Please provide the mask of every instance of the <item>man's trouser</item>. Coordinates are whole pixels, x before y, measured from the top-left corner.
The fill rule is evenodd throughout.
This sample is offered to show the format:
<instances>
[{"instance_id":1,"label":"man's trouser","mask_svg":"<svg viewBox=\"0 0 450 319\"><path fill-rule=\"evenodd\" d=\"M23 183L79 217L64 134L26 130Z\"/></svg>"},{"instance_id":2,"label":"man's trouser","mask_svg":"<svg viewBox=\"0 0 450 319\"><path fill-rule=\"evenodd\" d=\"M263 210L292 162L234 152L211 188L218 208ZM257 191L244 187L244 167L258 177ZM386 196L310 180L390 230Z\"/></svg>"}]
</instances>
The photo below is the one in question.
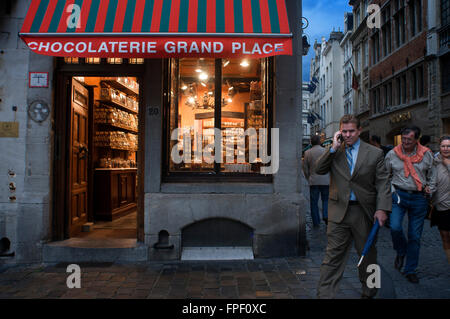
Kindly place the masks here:
<instances>
[{"instance_id":1,"label":"man's trouser","mask_svg":"<svg viewBox=\"0 0 450 319\"><path fill-rule=\"evenodd\" d=\"M349 205L345 217L341 223L329 222L327 230L328 243L325 255L320 272L320 277L317 294L317 298L335 298L338 289L338 285L343 275L350 251L352 240L354 240L357 253L361 256L365 244L372 227L373 223L366 214L361 206L359 205ZM366 271L369 264L376 264L377 254L375 246L376 242L375 239L369 252L364 258L358 269L359 273L359 278L362 284L362 294L368 296L373 296L378 292L376 288L369 289L366 284L368 276L372 273ZM351 266L356 268L356 264Z\"/></svg>"}]
</instances>

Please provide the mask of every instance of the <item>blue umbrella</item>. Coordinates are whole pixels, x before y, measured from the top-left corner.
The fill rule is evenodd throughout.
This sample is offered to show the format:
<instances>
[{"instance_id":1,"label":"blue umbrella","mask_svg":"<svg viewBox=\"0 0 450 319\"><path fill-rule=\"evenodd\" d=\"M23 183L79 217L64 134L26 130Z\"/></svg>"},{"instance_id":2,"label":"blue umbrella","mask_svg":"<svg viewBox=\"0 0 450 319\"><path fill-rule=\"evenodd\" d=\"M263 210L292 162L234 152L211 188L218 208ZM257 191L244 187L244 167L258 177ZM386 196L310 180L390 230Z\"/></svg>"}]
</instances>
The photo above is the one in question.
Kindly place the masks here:
<instances>
[{"instance_id":1,"label":"blue umbrella","mask_svg":"<svg viewBox=\"0 0 450 319\"><path fill-rule=\"evenodd\" d=\"M358 263L357 267L359 267L364 257L368 252L376 236L380 225L379 224L378 220L376 219L374 224L369 235L365 245L360 259Z\"/></svg>"}]
</instances>

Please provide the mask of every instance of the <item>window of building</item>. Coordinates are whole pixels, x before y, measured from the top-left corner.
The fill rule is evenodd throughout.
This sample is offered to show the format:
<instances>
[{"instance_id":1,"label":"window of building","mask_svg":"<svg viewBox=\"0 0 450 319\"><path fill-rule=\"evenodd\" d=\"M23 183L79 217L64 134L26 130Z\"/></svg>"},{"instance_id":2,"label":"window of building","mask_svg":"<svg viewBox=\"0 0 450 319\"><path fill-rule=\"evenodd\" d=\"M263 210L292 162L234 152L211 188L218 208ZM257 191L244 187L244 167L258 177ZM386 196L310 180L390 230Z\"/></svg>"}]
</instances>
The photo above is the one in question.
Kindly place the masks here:
<instances>
[{"instance_id":1,"label":"window of building","mask_svg":"<svg viewBox=\"0 0 450 319\"><path fill-rule=\"evenodd\" d=\"M379 100L378 89L374 89L373 92L373 113L376 114L379 112Z\"/></svg>"},{"instance_id":2,"label":"window of building","mask_svg":"<svg viewBox=\"0 0 450 319\"><path fill-rule=\"evenodd\" d=\"M444 26L450 24L450 0L441 0L441 25Z\"/></svg>"},{"instance_id":3,"label":"window of building","mask_svg":"<svg viewBox=\"0 0 450 319\"><path fill-rule=\"evenodd\" d=\"M450 91L450 72L447 71L450 70L450 55L448 54L441 59L441 86L442 93L449 93Z\"/></svg>"},{"instance_id":4,"label":"window of building","mask_svg":"<svg viewBox=\"0 0 450 319\"><path fill-rule=\"evenodd\" d=\"M379 34L377 31L372 37L372 46L373 50L372 54L373 58L373 64L377 64L379 62L380 56L380 51Z\"/></svg>"},{"instance_id":5,"label":"window of building","mask_svg":"<svg viewBox=\"0 0 450 319\"><path fill-rule=\"evenodd\" d=\"M359 71L360 59L360 47L358 46L355 50L355 64L354 66L356 74L359 74L360 70Z\"/></svg>"},{"instance_id":6,"label":"window of building","mask_svg":"<svg viewBox=\"0 0 450 319\"><path fill-rule=\"evenodd\" d=\"M369 61L369 48L368 41L365 41L364 44L364 57L365 55L364 62L364 66L365 68L368 67Z\"/></svg>"},{"instance_id":7,"label":"window of building","mask_svg":"<svg viewBox=\"0 0 450 319\"><path fill-rule=\"evenodd\" d=\"M395 33L396 47L399 47L405 43L405 12L403 6L403 2L398 0L397 5L397 10L394 16L395 28Z\"/></svg>"},{"instance_id":8,"label":"window of building","mask_svg":"<svg viewBox=\"0 0 450 319\"><path fill-rule=\"evenodd\" d=\"M167 82L167 102L168 106L167 135L167 175L173 175L183 173L199 173L208 176L245 174L260 173L261 166L270 165L264 158L270 150L270 140L271 106L271 82L273 78L271 59L242 59L182 58L169 60L169 72ZM218 156L215 152L222 152Z\"/></svg>"},{"instance_id":9,"label":"window of building","mask_svg":"<svg viewBox=\"0 0 450 319\"><path fill-rule=\"evenodd\" d=\"M424 77L423 66L421 66L417 68L417 83L418 97L420 98L424 96Z\"/></svg>"},{"instance_id":10,"label":"window of building","mask_svg":"<svg viewBox=\"0 0 450 319\"><path fill-rule=\"evenodd\" d=\"M422 7L421 0L411 0L409 3L409 11L410 23L411 37L422 31Z\"/></svg>"},{"instance_id":11,"label":"window of building","mask_svg":"<svg viewBox=\"0 0 450 319\"><path fill-rule=\"evenodd\" d=\"M417 98L417 78L416 69L413 69L411 72L410 84L411 94L411 100L416 100Z\"/></svg>"},{"instance_id":12,"label":"window of building","mask_svg":"<svg viewBox=\"0 0 450 319\"><path fill-rule=\"evenodd\" d=\"M401 88L401 78L399 77L395 79L396 85L396 105L400 105L402 103L401 100L402 95Z\"/></svg>"},{"instance_id":13,"label":"window of building","mask_svg":"<svg viewBox=\"0 0 450 319\"><path fill-rule=\"evenodd\" d=\"M403 75L401 78L401 85L402 99L401 103L403 104L407 102L407 88L406 79L406 75Z\"/></svg>"},{"instance_id":14,"label":"window of building","mask_svg":"<svg viewBox=\"0 0 450 319\"><path fill-rule=\"evenodd\" d=\"M389 109L392 104L392 82L389 82L387 86L387 99L386 106L388 110L389 110Z\"/></svg>"},{"instance_id":15,"label":"window of building","mask_svg":"<svg viewBox=\"0 0 450 319\"><path fill-rule=\"evenodd\" d=\"M391 53L391 35L390 10L390 6L388 5L383 9L382 14L382 20L383 26L382 24L383 52L383 56L386 56Z\"/></svg>"},{"instance_id":16,"label":"window of building","mask_svg":"<svg viewBox=\"0 0 450 319\"><path fill-rule=\"evenodd\" d=\"M359 6L356 10L355 19L355 31L358 28L361 22L361 16L360 12L361 8Z\"/></svg>"}]
</instances>

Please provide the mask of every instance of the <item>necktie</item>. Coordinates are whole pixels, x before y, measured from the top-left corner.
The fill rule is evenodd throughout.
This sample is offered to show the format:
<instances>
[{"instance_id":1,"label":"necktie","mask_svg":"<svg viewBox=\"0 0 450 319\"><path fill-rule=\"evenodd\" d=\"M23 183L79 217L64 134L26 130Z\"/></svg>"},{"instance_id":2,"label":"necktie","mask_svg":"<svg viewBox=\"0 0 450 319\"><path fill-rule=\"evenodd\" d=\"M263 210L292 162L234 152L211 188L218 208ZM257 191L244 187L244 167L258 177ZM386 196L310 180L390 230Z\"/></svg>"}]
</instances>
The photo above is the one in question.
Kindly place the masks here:
<instances>
[{"instance_id":1,"label":"necktie","mask_svg":"<svg viewBox=\"0 0 450 319\"><path fill-rule=\"evenodd\" d=\"M346 148L346 154L348 165L349 165L350 173L352 173L353 167L353 157L352 155L353 145Z\"/></svg>"}]
</instances>

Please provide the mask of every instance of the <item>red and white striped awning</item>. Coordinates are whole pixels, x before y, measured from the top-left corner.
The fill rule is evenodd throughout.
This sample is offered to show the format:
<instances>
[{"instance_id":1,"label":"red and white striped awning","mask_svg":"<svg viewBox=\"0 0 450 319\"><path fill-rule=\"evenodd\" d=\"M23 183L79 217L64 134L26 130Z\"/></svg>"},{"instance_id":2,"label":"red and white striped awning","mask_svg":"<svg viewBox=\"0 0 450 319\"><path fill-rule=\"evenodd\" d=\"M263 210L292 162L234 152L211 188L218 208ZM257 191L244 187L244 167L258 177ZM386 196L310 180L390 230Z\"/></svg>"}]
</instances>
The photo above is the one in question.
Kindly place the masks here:
<instances>
[{"instance_id":1,"label":"red and white striped awning","mask_svg":"<svg viewBox=\"0 0 450 319\"><path fill-rule=\"evenodd\" d=\"M64 57L142 57L146 58L175 57L253 57L258 58L276 55L292 55L292 35L289 28L285 0L66 0L32 0L20 34L30 49L39 54Z\"/></svg>"}]
</instances>

